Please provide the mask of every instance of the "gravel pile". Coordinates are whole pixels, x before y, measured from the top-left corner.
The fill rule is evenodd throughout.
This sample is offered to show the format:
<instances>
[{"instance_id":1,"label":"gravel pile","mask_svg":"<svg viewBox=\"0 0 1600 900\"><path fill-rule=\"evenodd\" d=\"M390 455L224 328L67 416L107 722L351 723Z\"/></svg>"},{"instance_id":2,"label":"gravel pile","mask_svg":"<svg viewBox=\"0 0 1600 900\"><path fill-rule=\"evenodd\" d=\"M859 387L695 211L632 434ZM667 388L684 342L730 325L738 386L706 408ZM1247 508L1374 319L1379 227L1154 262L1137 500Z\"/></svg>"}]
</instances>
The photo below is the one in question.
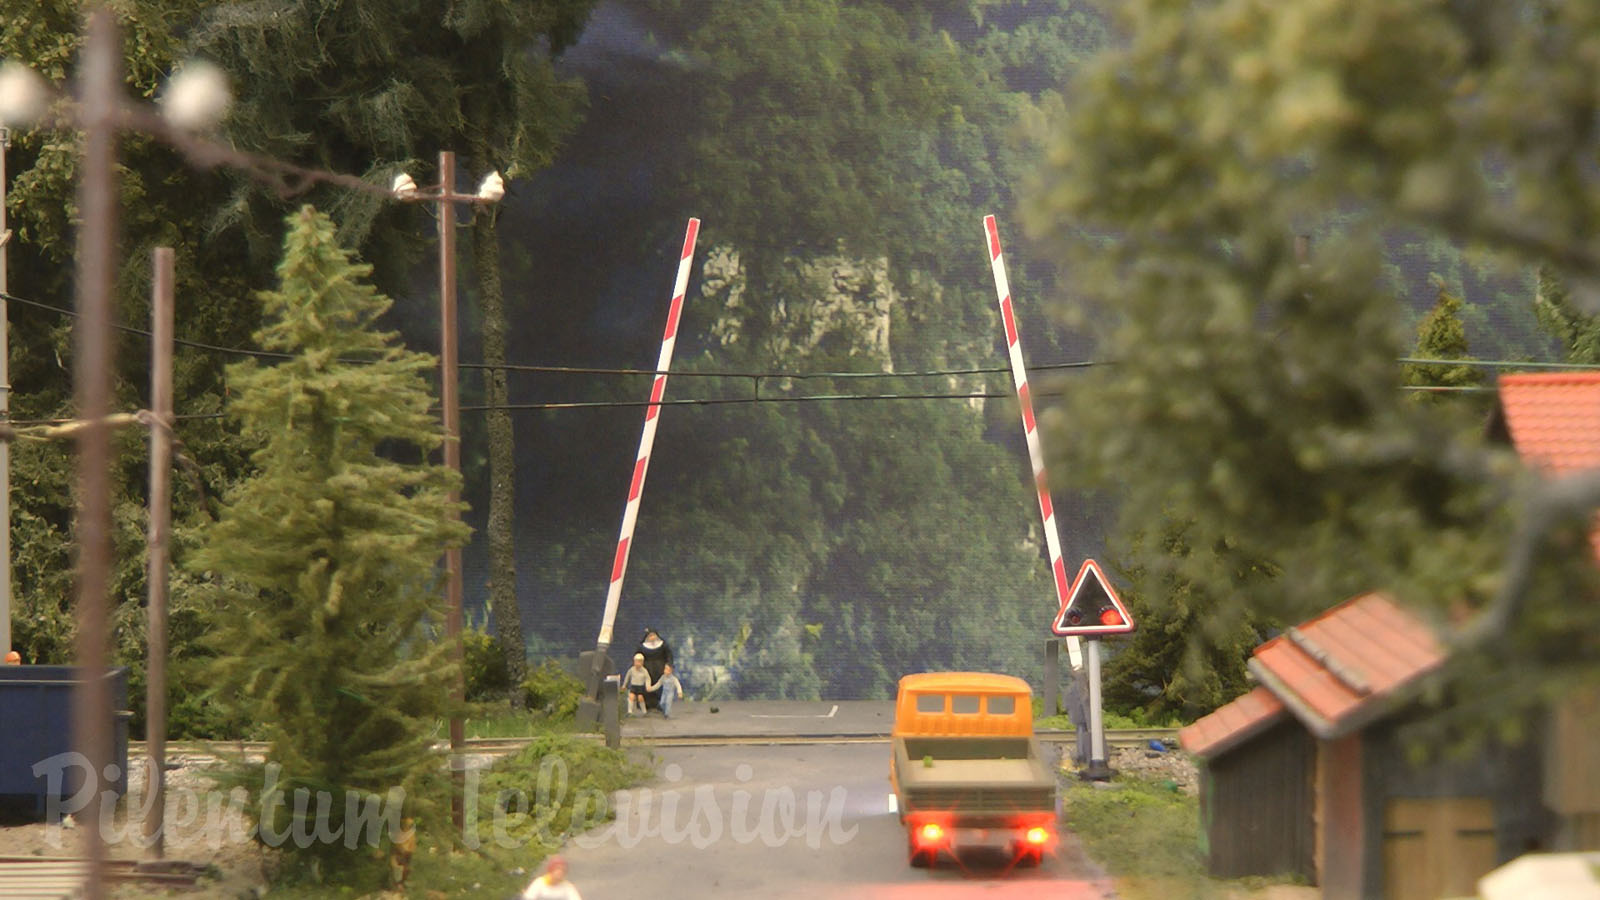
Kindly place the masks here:
<instances>
[{"instance_id":1,"label":"gravel pile","mask_svg":"<svg viewBox=\"0 0 1600 900\"><path fill-rule=\"evenodd\" d=\"M1187 795L1194 796L1198 794L1198 768L1193 758L1180 750L1170 750L1159 752L1146 748L1112 747L1109 766L1119 774L1156 782L1171 781ZM1063 771L1076 772L1078 768L1065 761L1062 765Z\"/></svg>"}]
</instances>

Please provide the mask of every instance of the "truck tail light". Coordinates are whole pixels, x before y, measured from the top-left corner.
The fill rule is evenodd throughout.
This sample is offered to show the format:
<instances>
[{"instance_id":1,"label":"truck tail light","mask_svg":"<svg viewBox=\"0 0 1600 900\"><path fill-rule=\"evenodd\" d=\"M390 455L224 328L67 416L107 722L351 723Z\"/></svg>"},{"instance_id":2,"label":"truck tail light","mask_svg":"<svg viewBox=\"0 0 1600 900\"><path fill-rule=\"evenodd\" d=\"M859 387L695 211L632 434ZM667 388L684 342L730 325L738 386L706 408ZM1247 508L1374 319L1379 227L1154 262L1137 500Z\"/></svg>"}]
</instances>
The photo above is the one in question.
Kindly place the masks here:
<instances>
[{"instance_id":1,"label":"truck tail light","mask_svg":"<svg viewBox=\"0 0 1600 900\"><path fill-rule=\"evenodd\" d=\"M929 845L941 842L946 834L943 827L937 823L928 822L922 825L916 832L920 843L924 845Z\"/></svg>"},{"instance_id":2,"label":"truck tail light","mask_svg":"<svg viewBox=\"0 0 1600 900\"><path fill-rule=\"evenodd\" d=\"M1045 827L1031 827L1026 833L1025 838L1028 844L1038 846L1043 845L1049 841L1049 832Z\"/></svg>"}]
</instances>

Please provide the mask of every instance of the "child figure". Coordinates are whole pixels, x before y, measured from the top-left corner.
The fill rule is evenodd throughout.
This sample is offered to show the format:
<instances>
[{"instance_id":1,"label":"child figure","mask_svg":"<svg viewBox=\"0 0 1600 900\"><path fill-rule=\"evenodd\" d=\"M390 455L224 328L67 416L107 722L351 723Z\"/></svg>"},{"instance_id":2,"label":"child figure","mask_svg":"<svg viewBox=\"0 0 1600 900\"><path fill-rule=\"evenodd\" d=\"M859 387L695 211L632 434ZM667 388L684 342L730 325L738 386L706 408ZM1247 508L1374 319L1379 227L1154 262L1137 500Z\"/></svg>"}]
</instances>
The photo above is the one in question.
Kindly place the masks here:
<instances>
[{"instance_id":1,"label":"child figure","mask_svg":"<svg viewBox=\"0 0 1600 900\"><path fill-rule=\"evenodd\" d=\"M681 683L675 675L671 664L665 664L661 678L649 686L650 691L660 690L659 706L664 717L670 718L670 711L674 698L683 698L683 692Z\"/></svg>"},{"instance_id":2,"label":"child figure","mask_svg":"<svg viewBox=\"0 0 1600 900\"><path fill-rule=\"evenodd\" d=\"M540 876L530 883L519 896L519 900L582 900L576 888L566 877L567 867L563 857L553 856L548 860L545 874Z\"/></svg>"},{"instance_id":3,"label":"child figure","mask_svg":"<svg viewBox=\"0 0 1600 900\"><path fill-rule=\"evenodd\" d=\"M631 667L623 674L622 683L628 694L628 716L641 715L646 712L645 699L651 687L650 675L644 664L644 657L642 653L635 653Z\"/></svg>"}]
</instances>

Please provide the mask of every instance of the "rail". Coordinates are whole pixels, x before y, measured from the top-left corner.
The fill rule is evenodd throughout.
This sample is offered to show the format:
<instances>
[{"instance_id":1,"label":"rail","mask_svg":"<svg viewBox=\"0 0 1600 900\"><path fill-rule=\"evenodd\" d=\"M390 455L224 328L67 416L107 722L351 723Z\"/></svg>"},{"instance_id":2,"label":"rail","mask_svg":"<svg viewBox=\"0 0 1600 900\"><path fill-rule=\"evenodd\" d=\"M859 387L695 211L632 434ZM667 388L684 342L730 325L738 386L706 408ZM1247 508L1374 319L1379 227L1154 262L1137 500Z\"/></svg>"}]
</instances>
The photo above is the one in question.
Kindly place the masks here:
<instances>
[{"instance_id":1,"label":"rail","mask_svg":"<svg viewBox=\"0 0 1600 900\"><path fill-rule=\"evenodd\" d=\"M837 734L787 735L772 734L762 735L624 735L623 746L646 747L674 747L760 745L795 745L888 743L889 734ZM259 741L177 741L166 744L168 756L198 756L215 757L225 754L241 754L247 757L259 757L267 751L268 743ZM1152 739L1174 747L1178 729L1160 728L1107 729L1105 735L1108 746L1125 747L1146 746ZM462 752L471 755L503 755L517 752L532 743L536 736L497 738L468 738L461 745ZM1071 731L1041 731L1036 734L1041 742L1054 744L1075 741L1077 735ZM134 741L129 744L130 757L144 755L145 742ZM573 736L585 740L603 741L603 734L580 733ZM440 741L437 746L440 750L449 750L448 742Z\"/></svg>"}]
</instances>

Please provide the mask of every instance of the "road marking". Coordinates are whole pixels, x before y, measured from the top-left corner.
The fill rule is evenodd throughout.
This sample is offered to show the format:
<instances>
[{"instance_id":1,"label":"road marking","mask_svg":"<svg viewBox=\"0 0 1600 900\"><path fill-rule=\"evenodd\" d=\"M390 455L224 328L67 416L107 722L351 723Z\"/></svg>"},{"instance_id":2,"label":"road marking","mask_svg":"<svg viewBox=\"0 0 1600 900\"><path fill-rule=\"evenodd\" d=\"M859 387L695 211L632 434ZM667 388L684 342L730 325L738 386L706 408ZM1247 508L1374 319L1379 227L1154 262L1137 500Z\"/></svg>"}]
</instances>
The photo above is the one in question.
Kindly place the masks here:
<instances>
[{"instance_id":1,"label":"road marking","mask_svg":"<svg viewBox=\"0 0 1600 900\"><path fill-rule=\"evenodd\" d=\"M823 718L828 719L834 717L839 707L838 704L833 704L830 710L827 714L806 715L784 714L751 714L750 717L755 718L776 718L780 719L795 718Z\"/></svg>"}]
</instances>

